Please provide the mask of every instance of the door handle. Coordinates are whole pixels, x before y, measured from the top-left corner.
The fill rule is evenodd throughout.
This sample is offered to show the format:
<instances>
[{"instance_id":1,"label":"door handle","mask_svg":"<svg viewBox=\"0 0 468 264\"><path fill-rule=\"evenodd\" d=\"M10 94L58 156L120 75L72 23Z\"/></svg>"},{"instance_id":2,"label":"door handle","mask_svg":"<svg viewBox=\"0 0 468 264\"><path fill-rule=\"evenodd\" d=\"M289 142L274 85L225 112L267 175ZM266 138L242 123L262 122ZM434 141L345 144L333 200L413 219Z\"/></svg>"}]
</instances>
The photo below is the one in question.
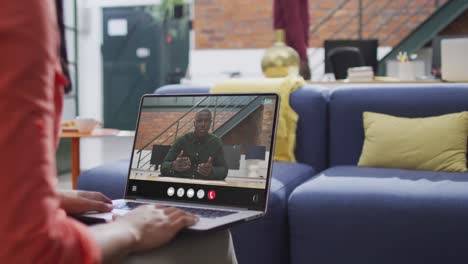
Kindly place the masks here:
<instances>
[{"instance_id":1,"label":"door handle","mask_svg":"<svg viewBox=\"0 0 468 264\"><path fill-rule=\"evenodd\" d=\"M140 71L140 72L142 75L146 75L147 70L146 63L140 63L139 67Z\"/></svg>"}]
</instances>

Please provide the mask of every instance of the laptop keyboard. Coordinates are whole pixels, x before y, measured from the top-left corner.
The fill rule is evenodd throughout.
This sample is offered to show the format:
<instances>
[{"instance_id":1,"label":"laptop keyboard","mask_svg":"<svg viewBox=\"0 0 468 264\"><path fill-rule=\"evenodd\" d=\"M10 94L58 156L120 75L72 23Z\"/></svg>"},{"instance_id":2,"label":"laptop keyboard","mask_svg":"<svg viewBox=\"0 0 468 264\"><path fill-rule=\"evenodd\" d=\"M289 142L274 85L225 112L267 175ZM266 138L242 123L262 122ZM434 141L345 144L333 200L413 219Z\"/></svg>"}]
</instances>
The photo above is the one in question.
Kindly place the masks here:
<instances>
[{"instance_id":1,"label":"laptop keyboard","mask_svg":"<svg viewBox=\"0 0 468 264\"><path fill-rule=\"evenodd\" d=\"M211 209L196 208L190 207L176 206L172 206L199 216L206 218L216 218L225 216L237 213L234 211L219 210ZM115 205L113 209L118 209L129 210L133 209L139 206L147 204L148 203L132 202L126 202L124 203Z\"/></svg>"}]
</instances>

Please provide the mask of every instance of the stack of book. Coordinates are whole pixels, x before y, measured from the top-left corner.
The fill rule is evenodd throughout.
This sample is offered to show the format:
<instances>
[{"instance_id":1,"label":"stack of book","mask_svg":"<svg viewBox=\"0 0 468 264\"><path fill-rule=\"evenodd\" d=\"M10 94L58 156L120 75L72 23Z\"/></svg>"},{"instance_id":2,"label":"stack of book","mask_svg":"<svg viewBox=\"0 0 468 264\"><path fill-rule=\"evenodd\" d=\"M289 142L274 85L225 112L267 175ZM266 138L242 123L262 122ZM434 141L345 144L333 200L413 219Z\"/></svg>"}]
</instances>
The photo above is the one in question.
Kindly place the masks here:
<instances>
[{"instance_id":1,"label":"stack of book","mask_svg":"<svg viewBox=\"0 0 468 264\"><path fill-rule=\"evenodd\" d=\"M362 67L356 67L348 68L347 73L348 73L348 77L347 75L349 81L372 81L374 77L374 73L372 67L368 66L364 66Z\"/></svg>"}]
</instances>

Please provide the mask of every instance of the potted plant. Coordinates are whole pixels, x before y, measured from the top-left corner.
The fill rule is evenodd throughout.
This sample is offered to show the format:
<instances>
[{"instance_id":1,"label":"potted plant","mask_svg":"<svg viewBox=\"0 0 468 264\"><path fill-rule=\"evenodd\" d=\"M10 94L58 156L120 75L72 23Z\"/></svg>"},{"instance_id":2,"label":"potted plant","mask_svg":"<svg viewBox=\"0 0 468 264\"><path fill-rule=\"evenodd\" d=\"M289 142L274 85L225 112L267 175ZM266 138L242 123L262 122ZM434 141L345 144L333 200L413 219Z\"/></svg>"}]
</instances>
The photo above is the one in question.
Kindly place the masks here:
<instances>
[{"instance_id":1,"label":"potted plant","mask_svg":"<svg viewBox=\"0 0 468 264\"><path fill-rule=\"evenodd\" d=\"M185 0L162 0L160 5L160 9L162 13L166 16L170 18L180 18L184 16L185 2Z\"/></svg>"}]
</instances>

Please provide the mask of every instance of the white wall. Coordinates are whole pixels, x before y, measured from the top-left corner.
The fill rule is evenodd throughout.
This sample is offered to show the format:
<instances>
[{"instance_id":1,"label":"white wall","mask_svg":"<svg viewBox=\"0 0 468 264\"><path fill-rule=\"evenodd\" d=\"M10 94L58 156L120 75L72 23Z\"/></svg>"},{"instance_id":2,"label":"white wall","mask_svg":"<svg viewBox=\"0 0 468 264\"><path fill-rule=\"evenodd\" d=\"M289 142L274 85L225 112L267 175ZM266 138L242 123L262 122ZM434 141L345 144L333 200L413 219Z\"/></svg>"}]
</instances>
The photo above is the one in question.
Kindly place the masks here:
<instances>
[{"instance_id":1,"label":"white wall","mask_svg":"<svg viewBox=\"0 0 468 264\"><path fill-rule=\"evenodd\" d=\"M188 83L206 85L211 85L222 79L228 78L228 73L233 72L240 72L242 78L263 78L261 67L261 60L265 50L261 49L222 50L218 49L213 49L197 50L195 49L190 51L189 76L182 83ZM309 48L308 51L310 67L312 71L312 80L317 81L323 80L324 76L324 48ZM378 47L378 60L386 55L392 48L389 47Z\"/></svg>"},{"instance_id":2,"label":"white wall","mask_svg":"<svg viewBox=\"0 0 468 264\"><path fill-rule=\"evenodd\" d=\"M80 116L92 117L98 120L103 120L103 89L102 66L101 45L103 41L102 34L102 7L109 7L145 5L159 4L161 0L78 0L78 48L79 90L78 95ZM86 169L94 167L106 161L130 157L132 142L132 137L120 138L86 139L81 140L81 168Z\"/></svg>"}]
</instances>

